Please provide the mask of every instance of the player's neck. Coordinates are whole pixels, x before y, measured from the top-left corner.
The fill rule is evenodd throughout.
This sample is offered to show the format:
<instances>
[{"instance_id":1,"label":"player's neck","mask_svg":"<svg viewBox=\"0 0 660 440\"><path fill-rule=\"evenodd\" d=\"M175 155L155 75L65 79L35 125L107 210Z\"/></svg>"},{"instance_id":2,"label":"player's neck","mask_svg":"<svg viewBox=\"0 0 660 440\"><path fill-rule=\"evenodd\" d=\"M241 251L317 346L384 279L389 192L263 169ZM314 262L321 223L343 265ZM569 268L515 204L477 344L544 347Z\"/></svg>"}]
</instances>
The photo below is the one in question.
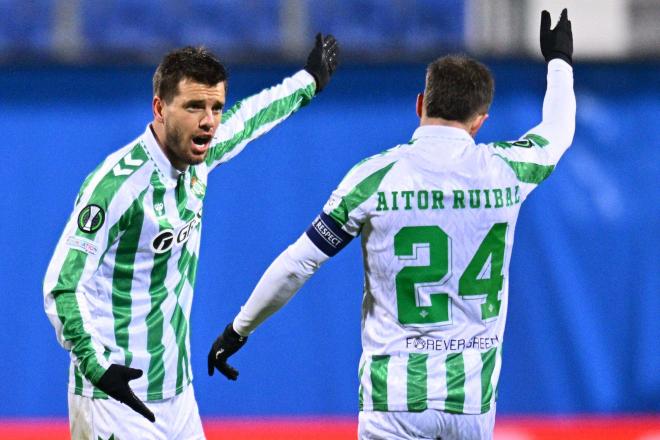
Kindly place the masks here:
<instances>
[{"instance_id":1,"label":"player's neck","mask_svg":"<svg viewBox=\"0 0 660 440\"><path fill-rule=\"evenodd\" d=\"M463 123L459 121L452 120L448 120L441 118L436 117L432 118L423 116L420 120L420 126L434 125L435 126L444 126L458 128L462 129L469 133L470 133L468 124Z\"/></svg>"}]
</instances>

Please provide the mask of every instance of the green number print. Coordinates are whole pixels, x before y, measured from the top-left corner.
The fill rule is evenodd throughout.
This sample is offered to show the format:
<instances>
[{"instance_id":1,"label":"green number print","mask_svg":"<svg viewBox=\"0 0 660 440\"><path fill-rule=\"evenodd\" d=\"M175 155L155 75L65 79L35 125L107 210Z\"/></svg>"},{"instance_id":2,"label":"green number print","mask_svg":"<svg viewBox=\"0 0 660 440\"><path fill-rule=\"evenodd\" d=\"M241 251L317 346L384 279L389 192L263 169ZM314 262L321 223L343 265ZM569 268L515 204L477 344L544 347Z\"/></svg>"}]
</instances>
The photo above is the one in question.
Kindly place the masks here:
<instances>
[{"instance_id":1,"label":"green number print","mask_svg":"<svg viewBox=\"0 0 660 440\"><path fill-rule=\"evenodd\" d=\"M397 306L399 321L403 324L418 324L447 322L450 320L449 295L445 293L431 294L431 306L426 307L417 305L416 283L441 283L447 279L450 274L450 241L448 235L437 226L418 226L414 227L404 227L395 235L394 240L395 255L403 259L416 258L416 245L424 245L429 247L430 261L429 266L406 266L396 275Z\"/></svg>"},{"instance_id":2,"label":"green number print","mask_svg":"<svg viewBox=\"0 0 660 440\"><path fill-rule=\"evenodd\" d=\"M441 285L445 283L451 275L451 239L439 226L415 226L402 228L394 237L394 245L395 255L402 259L416 259L416 247L429 247L429 266L406 266L400 270L395 279L396 285L398 319L401 324L439 324L451 322L451 300L448 293L430 293L431 306L420 306L417 301L416 285L423 283ZM465 299L473 299L486 298L481 307L481 320L487 320L498 316L502 300L498 298L504 279L502 272L505 251L506 223L497 223L492 226L463 273L459 280L458 294ZM486 267L490 267L489 274L485 273Z\"/></svg>"},{"instance_id":3,"label":"green number print","mask_svg":"<svg viewBox=\"0 0 660 440\"><path fill-rule=\"evenodd\" d=\"M499 293L502 288L504 279L502 271L505 249L506 223L495 223L482 242L474 256L466 268L459 281L459 295L468 299L475 299L469 297L486 297L485 301L481 306L482 320L490 319L499 315L501 301L498 297ZM488 278L484 278L485 274L481 273L490 257L490 271Z\"/></svg>"}]
</instances>

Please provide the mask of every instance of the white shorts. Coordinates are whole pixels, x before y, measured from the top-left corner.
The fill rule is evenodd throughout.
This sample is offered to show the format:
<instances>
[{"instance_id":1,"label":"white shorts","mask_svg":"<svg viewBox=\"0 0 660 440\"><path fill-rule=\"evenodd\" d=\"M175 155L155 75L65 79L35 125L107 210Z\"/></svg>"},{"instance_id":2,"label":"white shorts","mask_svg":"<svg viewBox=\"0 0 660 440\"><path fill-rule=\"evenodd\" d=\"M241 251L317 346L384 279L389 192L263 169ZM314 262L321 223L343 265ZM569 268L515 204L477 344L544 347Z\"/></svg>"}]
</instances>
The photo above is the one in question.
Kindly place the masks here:
<instances>
[{"instance_id":1,"label":"white shorts","mask_svg":"<svg viewBox=\"0 0 660 440\"><path fill-rule=\"evenodd\" d=\"M454 414L432 409L428 409L422 412L391 412L363 411L359 412L358 436L360 440L409 440L417 439L450 440L490 440L493 436L495 417L495 405L486 413L477 415L461 414Z\"/></svg>"},{"instance_id":2,"label":"white shorts","mask_svg":"<svg viewBox=\"0 0 660 440\"><path fill-rule=\"evenodd\" d=\"M150 440L168 440L173 439L190 440L205 439L197 404L194 395L193 386L189 385L182 393L171 398L157 401L145 402L146 406L155 414L156 422L152 423L129 407L112 398L104 399L94 399L69 393L68 397L71 438L75 440L101 439L106 440L110 438L117 440L139 439Z\"/></svg>"}]
</instances>

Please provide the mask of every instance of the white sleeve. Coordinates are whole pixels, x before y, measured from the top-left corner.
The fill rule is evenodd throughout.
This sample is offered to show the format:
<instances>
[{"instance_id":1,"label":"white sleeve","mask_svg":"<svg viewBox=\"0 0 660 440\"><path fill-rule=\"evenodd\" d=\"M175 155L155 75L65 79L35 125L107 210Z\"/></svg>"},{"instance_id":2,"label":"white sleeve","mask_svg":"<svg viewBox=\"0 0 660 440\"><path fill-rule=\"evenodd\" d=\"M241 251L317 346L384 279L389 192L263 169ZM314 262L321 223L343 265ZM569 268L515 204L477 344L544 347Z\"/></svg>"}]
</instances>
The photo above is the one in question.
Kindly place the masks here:
<instances>
[{"instance_id":1,"label":"white sleeve","mask_svg":"<svg viewBox=\"0 0 660 440\"><path fill-rule=\"evenodd\" d=\"M266 133L301 107L307 105L315 95L316 84L313 76L303 69L294 75L284 79L281 83L242 100L238 102L223 114L222 121L215 134L205 161L210 171L218 165L228 161L241 152L249 142Z\"/></svg>"},{"instance_id":2,"label":"white sleeve","mask_svg":"<svg viewBox=\"0 0 660 440\"><path fill-rule=\"evenodd\" d=\"M550 143L543 149L547 154L545 161L550 164L556 164L572 143L575 131L576 101L573 86L573 69L568 63L560 59L553 59L548 63L547 88L543 104L542 119L540 124L528 131L526 135L535 134L547 139Z\"/></svg>"},{"instance_id":3,"label":"white sleeve","mask_svg":"<svg viewBox=\"0 0 660 440\"><path fill-rule=\"evenodd\" d=\"M576 102L573 87L573 69L568 63L560 59L553 59L548 63L547 86L542 113L542 121L523 135L518 141L494 142L487 145L493 154L503 160L513 171L520 182L530 184L530 190L540 183L551 174L559 160L572 143L575 130Z\"/></svg>"},{"instance_id":4,"label":"white sleeve","mask_svg":"<svg viewBox=\"0 0 660 440\"><path fill-rule=\"evenodd\" d=\"M297 241L290 246L275 259L263 275L247 301L233 321L233 329L242 336L247 336L255 330L262 322L288 302L293 296L329 257L320 250L316 246L304 232Z\"/></svg>"}]
</instances>

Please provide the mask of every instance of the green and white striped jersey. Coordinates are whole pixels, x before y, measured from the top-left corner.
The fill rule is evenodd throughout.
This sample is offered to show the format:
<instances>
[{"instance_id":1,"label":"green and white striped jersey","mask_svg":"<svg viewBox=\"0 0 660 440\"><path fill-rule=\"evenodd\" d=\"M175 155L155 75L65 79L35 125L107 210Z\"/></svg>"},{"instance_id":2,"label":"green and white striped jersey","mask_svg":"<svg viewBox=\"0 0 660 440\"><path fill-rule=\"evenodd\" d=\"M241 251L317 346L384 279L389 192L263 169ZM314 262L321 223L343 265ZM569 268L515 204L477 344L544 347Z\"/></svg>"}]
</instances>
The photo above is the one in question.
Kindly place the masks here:
<instances>
[{"instance_id":1,"label":"green and white striped jersey","mask_svg":"<svg viewBox=\"0 0 660 440\"><path fill-rule=\"evenodd\" d=\"M548 86L543 109L543 121L517 141L477 144L464 129L426 124L415 131L411 141L361 162L350 171L332 195L314 224L316 232L308 235L322 251L333 255L324 248L342 241L341 233L361 237L364 267L364 292L362 312L362 355L359 368L360 386L360 409L368 411L420 411L431 408L454 413L477 414L487 412L496 400L509 287L509 266L516 222L520 206L533 189L549 175L572 141L575 123L575 99L572 86L572 68L561 59L549 62ZM332 233L334 223L342 229Z\"/></svg>"},{"instance_id":2,"label":"green and white striped jersey","mask_svg":"<svg viewBox=\"0 0 660 440\"><path fill-rule=\"evenodd\" d=\"M202 209L209 171L239 154L247 143L269 130L311 99L315 92L315 81L309 73L301 71L280 84L239 102L223 114L222 122L215 134L205 162L180 172L173 167L160 148L150 128L128 145L107 157L99 167L87 177L78 195L73 212L57 245L44 281L44 303L46 313L55 328L58 340L71 353L70 392L90 397L106 398L105 394L93 386L110 364L116 363L144 370L144 376L131 382L135 394L142 400L159 400L179 394L192 381L188 326L200 244Z\"/></svg>"}]
</instances>

